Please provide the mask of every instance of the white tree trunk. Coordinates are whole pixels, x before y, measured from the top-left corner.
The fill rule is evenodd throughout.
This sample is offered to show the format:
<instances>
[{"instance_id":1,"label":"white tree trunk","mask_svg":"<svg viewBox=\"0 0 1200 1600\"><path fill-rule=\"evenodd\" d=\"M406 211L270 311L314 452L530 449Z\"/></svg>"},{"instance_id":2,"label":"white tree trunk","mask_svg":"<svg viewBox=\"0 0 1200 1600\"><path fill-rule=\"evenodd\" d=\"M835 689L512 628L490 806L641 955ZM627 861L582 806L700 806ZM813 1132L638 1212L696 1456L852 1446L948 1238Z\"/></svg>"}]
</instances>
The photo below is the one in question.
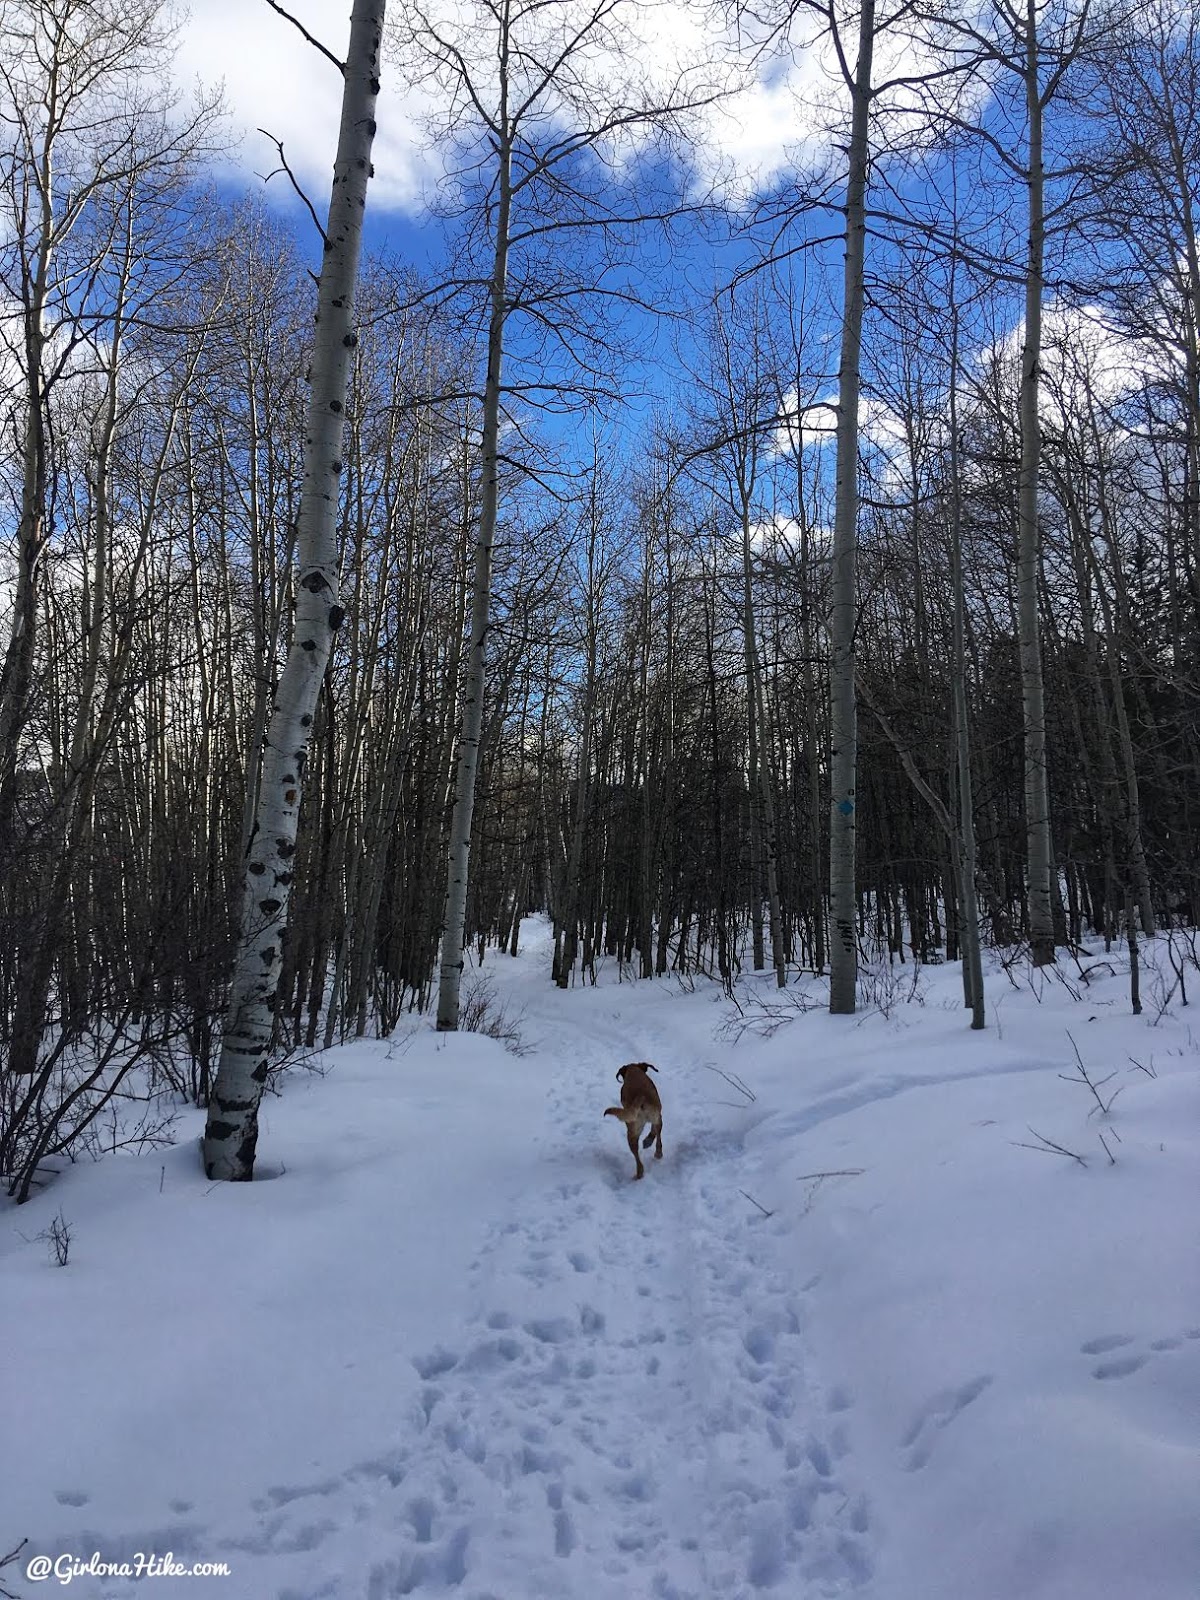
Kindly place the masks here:
<instances>
[{"instance_id":1,"label":"white tree trunk","mask_svg":"<svg viewBox=\"0 0 1200 1600\"><path fill-rule=\"evenodd\" d=\"M247 857L241 933L218 1072L209 1107L202 1159L209 1179L251 1180L258 1134L257 1113L268 1069L291 886L304 765L320 688L343 611L340 603L337 528L348 373L354 345L353 309L373 137L385 0L354 0L339 136L320 281L304 457L304 477L297 521L298 575L293 636L264 742L258 803Z\"/></svg>"},{"instance_id":2,"label":"white tree trunk","mask_svg":"<svg viewBox=\"0 0 1200 1600\"><path fill-rule=\"evenodd\" d=\"M853 91L846 206L844 292L839 377L831 632L830 877L830 1011L835 1014L853 1014L856 1003L857 959L856 916L856 786L857 740L855 692L856 546L858 503L857 465L861 338L864 304L864 275L871 88L875 0L862 0Z\"/></svg>"},{"instance_id":3,"label":"white tree trunk","mask_svg":"<svg viewBox=\"0 0 1200 1600\"><path fill-rule=\"evenodd\" d=\"M760 861L766 885L773 964L778 988L787 986L777 862L778 842L771 768L771 742L758 656L757 625L753 600L750 499L743 486L741 497L743 604L743 636L747 683L747 690L752 882L754 925L754 970L763 970L765 959L758 875Z\"/></svg>"},{"instance_id":4,"label":"white tree trunk","mask_svg":"<svg viewBox=\"0 0 1200 1600\"><path fill-rule=\"evenodd\" d=\"M952 341L949 401L951 501L951 557L953 601L953 715L959 795L959 835L956 852L960 883L960 936L962 948L964 999L972 1011L972 1030L985 1027L985 997L981 955L977 879L978 866L975 829L967 687L966 614L962 548L961 485L959 455L957 394L959 349L958 310L952 305ZM955 292L952 275L951 299Z\"/></svg>"},{"instance_id":5,"label":"white tree trunk","mask_svg":"<svg viewBox=\"0 0 1200 1600\"><path fill-rule=\"evenodd\" d=\"M1020 394L1021 453L1018 490L1019 553L1018 560L1019 648L1025 735L1024 794L1026 819L1029 927L1033 961L1038 965L1054 961L1055 949L1051 879L1053 867L1048 786L1045 713L1038 592L1041 558L1038 519L1038 482L1040 462L1040 374L1045 232L1044 224L1043 113L1040 88L1036 0L1027 0L1025 30L1025 85L1028 122L1028 244L1025 291L1025 325Z\"/></svg>"},{"instance_id":6,"label":"white tree trunk","mask_svg":"<svg viewBox=\"0 0 1200 1600\"><path fill-rule=\"evenodd\" d=\"M498 508L498 445L506 305L508 243L511 207L511 150L506 142L499 151L499 187L483 415L481 507L475 561L470 640L462 730L459 744L448 862L448 882L441 952L437 1022L438 1031L456 1031L458 1026L471 839L484 699L487 634L490 622L491 567Z\"/></svg>"}]
</instances>

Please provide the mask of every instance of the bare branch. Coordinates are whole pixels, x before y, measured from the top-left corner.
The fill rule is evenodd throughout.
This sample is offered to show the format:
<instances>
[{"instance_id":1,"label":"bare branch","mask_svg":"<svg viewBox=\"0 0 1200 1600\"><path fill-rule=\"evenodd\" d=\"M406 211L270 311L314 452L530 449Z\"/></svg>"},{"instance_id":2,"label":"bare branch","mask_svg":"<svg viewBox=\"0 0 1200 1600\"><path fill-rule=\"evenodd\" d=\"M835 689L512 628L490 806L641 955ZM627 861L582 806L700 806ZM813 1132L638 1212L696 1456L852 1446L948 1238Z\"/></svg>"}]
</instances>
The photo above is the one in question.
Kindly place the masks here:
<instances>
[{"instance_id":1,"label":"bare branch","mask_svg":"<svg viewBox=\"0 0 1200 1600\"><path fill-rule=\"evenodd\" d=\"M296 28L308 43L316 49L332 63L343 77L345 76L345 63L337 57L319 40L308 31L300 21L275 0L264 0L267 5Z\"/></svg>"}]
</instances>

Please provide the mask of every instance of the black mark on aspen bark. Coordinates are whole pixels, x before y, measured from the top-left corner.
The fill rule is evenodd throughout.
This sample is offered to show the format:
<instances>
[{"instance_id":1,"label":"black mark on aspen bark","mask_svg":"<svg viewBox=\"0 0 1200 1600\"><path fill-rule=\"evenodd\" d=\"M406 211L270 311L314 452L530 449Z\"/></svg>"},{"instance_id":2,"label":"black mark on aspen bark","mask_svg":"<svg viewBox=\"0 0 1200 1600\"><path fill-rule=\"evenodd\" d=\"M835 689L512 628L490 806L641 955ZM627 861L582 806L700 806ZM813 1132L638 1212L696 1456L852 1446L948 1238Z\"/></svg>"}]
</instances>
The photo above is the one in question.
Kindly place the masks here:
<instances>
[{"instance_id":1,"label":"black mark on aspen bark","mask_svg":"<svg viewBox=\"0 0 1200 1600\"><path fill-rule=\"evenodd\" d=\"M263 899L260 903L260 910L267 916L273 916L282 908L282 901L270 897Z\"/></svg>"},{"instance_id":2,"label":"black mark on aspen bark","mask_svg":"<svg viewBox=\"0 0 1200 1600\"><path fill-rule=\"evenodd\" d=\"M243 1169L247 1182L252 1171L258 1134L256 1118L252 1123L250 1130L239 1146L237 1153L237 1160L239 1167Z\"/></svg>"},{"instance_id":3,"label":"black mark on aspen bark","mask_svg":"<svg viewBox=\"0 0 1200 1600\"><path fill-rule=\"evenodd\" d=\"M335 632L338 630L345 618L345 612L343 608L339 606L333 606L330 610L328 619L331 630Z\"/></svg>"}]
</instances>

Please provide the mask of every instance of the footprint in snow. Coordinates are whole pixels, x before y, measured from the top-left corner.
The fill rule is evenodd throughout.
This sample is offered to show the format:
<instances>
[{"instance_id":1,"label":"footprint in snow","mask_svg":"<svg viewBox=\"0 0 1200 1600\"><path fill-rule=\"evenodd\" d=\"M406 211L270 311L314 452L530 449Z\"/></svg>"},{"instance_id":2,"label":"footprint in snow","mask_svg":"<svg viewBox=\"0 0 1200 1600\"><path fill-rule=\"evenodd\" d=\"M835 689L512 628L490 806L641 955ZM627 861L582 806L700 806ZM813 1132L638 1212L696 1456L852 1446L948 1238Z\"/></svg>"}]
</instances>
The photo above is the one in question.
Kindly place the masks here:
<instances>
[{"instance_id":1,"label":"footprint in snow","mask_svg":"<svg viewBox=\"0 0 1200 1600\"><path fill-rule=\"evenodd\" d=\"M508 1335L497 1338L482 1341L473 1348L464 1359L463 1368L474 1372L499 1370L517 1360L522 1353L521 1343L515 1338Z\"/></svg>"},{"instance_id":2,"label":"footprint in snow","mask_svg":"<svg viewBox=\"0 0 1200 1600\"><path fill-rule=\"evenodd\" d=\"M544 1344L562 1344L569 1340L575 1331L566 1317L552 1317L532 1320L524 1325L525 1331L535 1339Z\"/></svg>"},{"instance_id":3,"label":"footprint in snow","mask_svg":"<svg viewBox=\"0 0 1200 1600\"><path fill-rule=\"evenodd\" d=\"M347 1471L343 1476L348 1482L356 1482L364 1479L386 1481L391 1488L396 1488L403 1482L408 1473L409 1465L408 1457L400 1452L395 1452L363 1462Z\"/></svg>"},{"instance_id":4,"label":"footprint in snow","mask_svg":"<svg viewBox=\"0 0 1200 1600\"><path fill-rule=\"evenodd\" d=\"M450 1370L457 1365L459 1358L455 1353L437 1345L431 1352L413 1358L413 1365L421 1379L428 1380L434 1378Z\"/></svg>"},{"instance_id":5,"label":"footprint in snow","mask_svg":"<svg viewBox=\"0 0 1200 1600\"><path fill-rule=\"evenodd\" d=\"M440 1548L425 1546L407 1553L399 1558L374 1565L368 1577L366 1600L399 1600L425 1585L455 1588L462 1584L468 1573L469 1529L464 1526L455 1530Z\"/></svg>"},{"instance_id":6,"label":"footprint in snow","mask_svg":"<svg viewBox=\"0 0 1200 1600\"><path fill-rule=\"evenodd\" d=\"M1179 1335L1166 1335L1150 1340L1142 1350L1128 1349L1135 1343L1133 1335L1116 1334L1098 1337L1084 1342L1080 1347L1081 1353L1088 1355L1107 1355L1118 1350L1128 1352L1100 1362L1092 1369L1092 1376L1100 1381L1128 1376L1144 1367L1153 1355L1171 1352L1182 1348L1185 1340L1200 1338L1200 1329L1186 1329Z\"/></svg>"},{"instance_id":7,"label":"footprint in snow","mask_svg":"<svg viewBox=\"0 0 1200 1600\"><path fill-rule=\"evenodd\" d=\"M1084 1342L1080 1347L1081 1353L1092 1355L1106 1354L1111 1351L1128 1345L1133 1342L1133 1335L1115 1334L1095 1338Z\"/></svg>"},{"instance_id":8,"label":"footprint in snow","mask_svg":"<svg viewBox=\"0 0 1200 1600\"><path fill-rule=\"evenodd\" d=\"M294 1486L277 1486L268 1488L266 1492L266 1501L271 1507L281 1508L303 1498L327 1496L337 1491L339 1484L333 1480L327 1480L315 1484Z\"/></svg>"},{"instance_id":9,"label":"footprint in snow","mask_svg":"<svg viewBox=\"0 0 1200 1600\"><path fill-rule=\"evenodd\" d=\"M924 1467L930 1458L938 1432L949 1426L961 1412L976 1400L993 1381L992 1375L982 1375L954 1389L945 1390L932 1397L917 1412L901 1440L901 1446L907 1452L904 1464L907 1471L915 1471Z\"/></svg>"}]
</instances>

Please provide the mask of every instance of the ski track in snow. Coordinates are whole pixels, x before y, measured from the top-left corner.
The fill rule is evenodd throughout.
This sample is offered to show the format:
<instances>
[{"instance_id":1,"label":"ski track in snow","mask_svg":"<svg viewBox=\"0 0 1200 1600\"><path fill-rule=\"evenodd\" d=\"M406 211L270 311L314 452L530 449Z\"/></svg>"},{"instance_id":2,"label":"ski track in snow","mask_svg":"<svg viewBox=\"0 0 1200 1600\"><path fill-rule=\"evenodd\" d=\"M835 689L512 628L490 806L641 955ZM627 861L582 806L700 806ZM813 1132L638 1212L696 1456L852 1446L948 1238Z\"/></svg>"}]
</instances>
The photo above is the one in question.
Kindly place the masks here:
<instances>
[{"instance_id":1,"label":"ski track in snow","mask_svg":"<svg viewBox=\"0 0 1200 1600\"><path fill-rule=\"evenodd\" d=\"M738 1599L772 1590L838 1595L857 1588L870 1573L867 1506L843 1488L838 1463L846 1448L845 1421L826 1426L831 1408L805 1391L800 1311L789 1285L768 1277L766 1309L748 1317L740 1298L759 1272L750 1225L735 1239L715 1196L730 1193L723 1166L740 1146L694 1131L686 1145L672 1139L672 1106L683 1110L686 1081L653 1029L630 1034L593 1026L585 1053L549 1079L550 1167L590 1169L529 1197L523 1212L495 1225L474 1268L481 1313L456 1346L421 1353L415 1363L423 1381L421 1435L387 1469L414 1528L410 1547L372 1568L367 1600L459 1588L473 1600L507 1600L511 1596L645 1596L660 1600ZM644 1056L649 1048L663 1070L665 1158L635 1187L626 1145L600 1117L613 1062ZM542 1546L505 1549L506 1527L538 1527ZM539 1292L575 1301L573 1314L537 1315Z\"/></svg>"},{"instance_id":2,"label":"ski track in snow","mask_svg":"<svg viewBox=\"0 0 1200 1600\"><path fill-rule=\"evenodd\" d=\"M849 1445L852 1397L843 1387L824 1394L806 1372L803 1295L772 1266L764 1218L732 1209L741 1139L706 1127L695 1059L660 1027L625 1025L616 1017L581 1029L542 1015L548 1066L546 1131L530 1141L530 1184L515 1212L493 1222L471 1270L475 1314L456 1336L412 1356L420 1387L411 1426L373 1457L328 1480L270 1487L253 1505L254 1523L219 1541L232 1560L268 1557L275 1600L393 1600L407 1595L485 1600L748 1600L761 1595L831 1597L860 1592L873 1572L870 1506L854 1485ZM662 1069L664 1160L647 1159L646 1180L634 1184L626 1141L600 1114L612 1096L614 1063L651 1055ZM181 1561L213 1548L212 1531L184 1523L127 1541L130 1549L170 1547Z\"/></svg>"}]
</instances>

